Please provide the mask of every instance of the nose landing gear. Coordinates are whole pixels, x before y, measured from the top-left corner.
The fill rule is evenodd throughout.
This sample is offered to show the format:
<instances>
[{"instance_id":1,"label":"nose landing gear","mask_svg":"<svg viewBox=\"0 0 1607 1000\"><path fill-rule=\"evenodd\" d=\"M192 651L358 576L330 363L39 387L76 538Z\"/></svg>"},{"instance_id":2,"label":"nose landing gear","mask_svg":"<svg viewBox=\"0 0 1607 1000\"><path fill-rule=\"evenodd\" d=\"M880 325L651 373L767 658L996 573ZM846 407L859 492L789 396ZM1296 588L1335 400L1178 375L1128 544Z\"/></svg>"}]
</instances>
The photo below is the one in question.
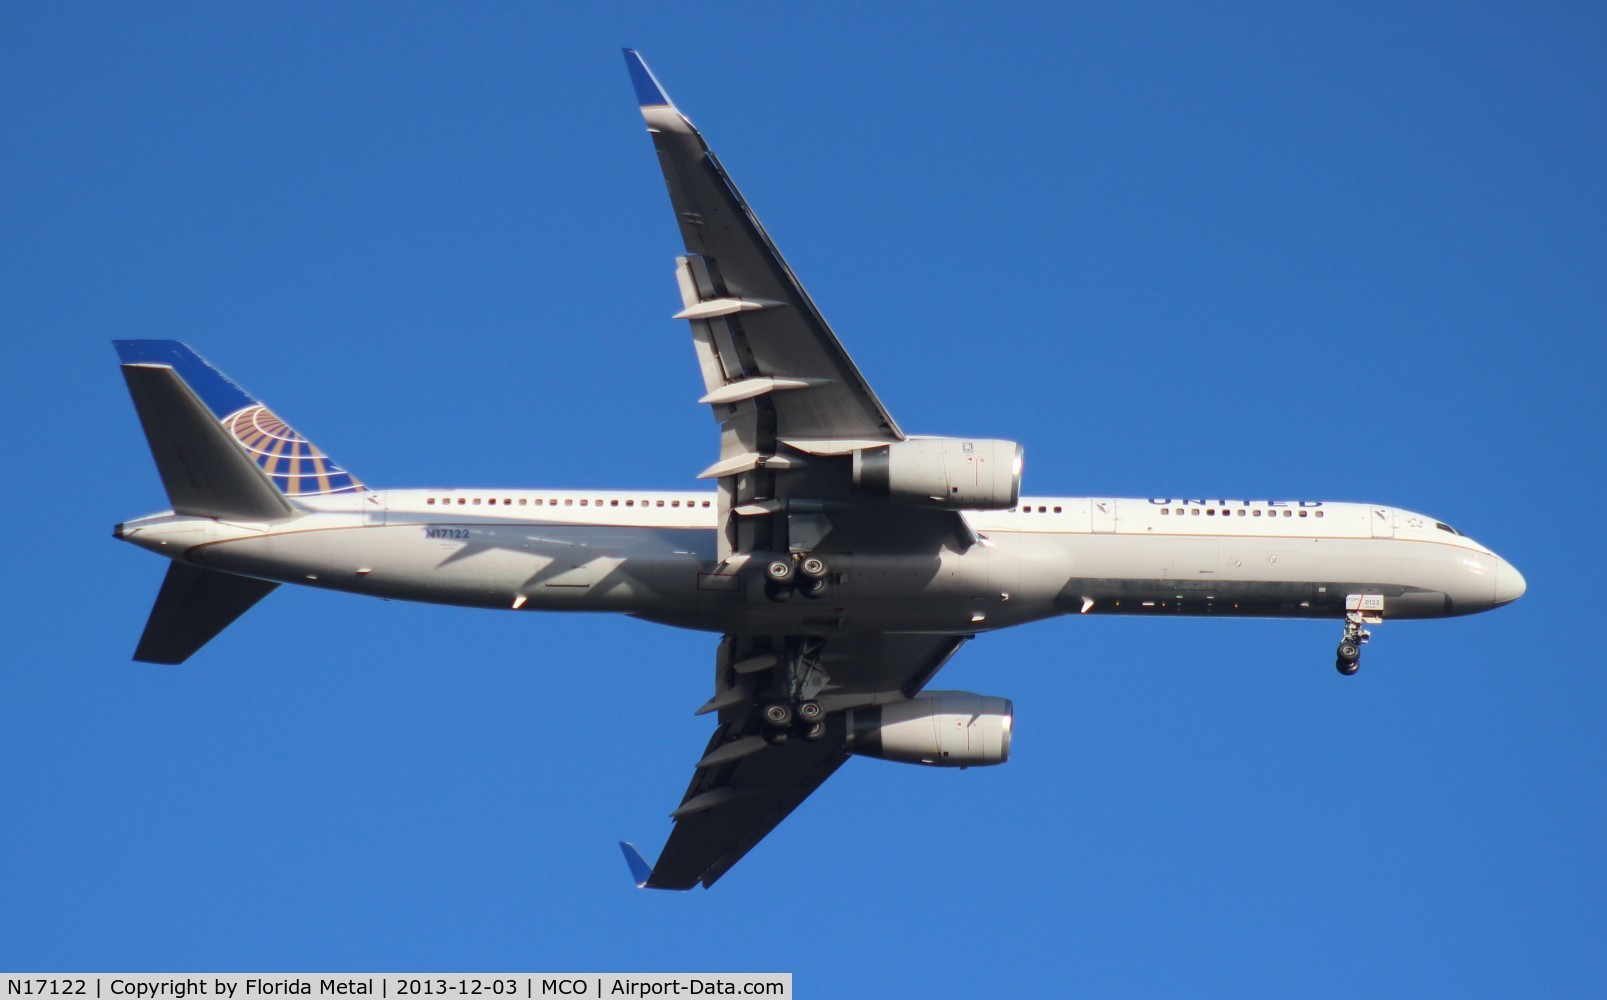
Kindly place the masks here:
<instances>
[{"instance_id":1,"label":"nose landing gear","mask_svg":"<svg viewBox=\"0 0 1607 1000\"><path fill-rule=\"evenodd\" d=\"M1343 636L1336 649L1336 668L1340 674L1347 676L1355 675L1359 669L1361 646L1370 641L1371 633L1364 625L1381 623L1384 601L1383 595L1359 595L1353 594L1346 597L1346 610Z\"/></svg>"}]
</instances>

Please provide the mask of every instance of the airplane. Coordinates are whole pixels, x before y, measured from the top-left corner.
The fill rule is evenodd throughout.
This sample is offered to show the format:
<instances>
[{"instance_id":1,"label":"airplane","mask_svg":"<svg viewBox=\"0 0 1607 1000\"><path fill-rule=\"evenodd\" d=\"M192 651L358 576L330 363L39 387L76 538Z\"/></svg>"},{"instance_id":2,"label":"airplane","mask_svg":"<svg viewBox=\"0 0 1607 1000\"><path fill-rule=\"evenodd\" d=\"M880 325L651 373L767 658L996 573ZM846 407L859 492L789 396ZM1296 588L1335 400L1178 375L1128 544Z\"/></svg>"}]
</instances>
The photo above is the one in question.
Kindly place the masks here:
<instances>
[{"instance_id":1,"label":"airplane","mask_svg":"<svg viewBox=\"0 0 1607 1000\"><path fill-rule=\"evenodd\" d=\"M1008 440L907 436L884 408L709 147L634 50L624 50L630 78L661 166L686 253L676 258L676 278L710 407L719 428L719 458L699 474L714 490L371 489L184 344L167 340L116 340L122 371L172 509L115 525L114 536L171 560L133 659L181 664L282 583L395 599L517 611L605 611L716 634L712 690L699 710L715 722L656 863L620 843L637 886L672 890L712 886L851 756L956 768L1002 764L1010 757L1014 707L1004 698L927 687L964 644L983 633L1068 614L1332 619L1342 626L1335 667L1354 675L1372 624L1480 613L1513 602L1526 591L1524 576L1491 550L1436 518L1385 505L1307 500L1022 496L1022 446Z\"/></svg>"}]
</instances>

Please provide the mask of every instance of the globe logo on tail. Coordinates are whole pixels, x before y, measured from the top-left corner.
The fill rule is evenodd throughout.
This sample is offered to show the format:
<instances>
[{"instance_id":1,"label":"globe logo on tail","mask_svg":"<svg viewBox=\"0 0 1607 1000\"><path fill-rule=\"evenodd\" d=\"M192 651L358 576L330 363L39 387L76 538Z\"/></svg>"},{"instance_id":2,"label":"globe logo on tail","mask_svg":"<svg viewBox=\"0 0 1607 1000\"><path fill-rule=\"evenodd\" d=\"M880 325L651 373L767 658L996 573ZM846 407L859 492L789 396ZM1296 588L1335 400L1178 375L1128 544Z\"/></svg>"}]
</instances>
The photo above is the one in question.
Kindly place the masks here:
<instances>
[{"instance_id":1,"label":"globe logo on tail","mask_svg":"<svg viewBox=\"0 0 1607 1000\"><path fill-rule=\"evenodd\" d=\"M223 425L263 470L278 489L288 497L303 497L361 491L366 487L264 406L256 404L237 411L223 419Z\"/></svg>"}]
</instances>

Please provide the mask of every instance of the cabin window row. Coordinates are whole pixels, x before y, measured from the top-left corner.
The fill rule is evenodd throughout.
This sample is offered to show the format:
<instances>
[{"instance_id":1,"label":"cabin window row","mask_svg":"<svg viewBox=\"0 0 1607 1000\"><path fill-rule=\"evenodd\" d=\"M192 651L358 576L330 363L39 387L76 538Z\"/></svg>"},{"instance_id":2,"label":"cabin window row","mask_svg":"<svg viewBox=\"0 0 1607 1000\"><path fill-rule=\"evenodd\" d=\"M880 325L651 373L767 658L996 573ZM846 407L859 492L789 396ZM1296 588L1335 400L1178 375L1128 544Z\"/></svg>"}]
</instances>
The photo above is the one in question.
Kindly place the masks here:
<instances>
[{"instance_id":1,"label":"cabin window row","mask_svg":"<svg viewBox=\"0 0 1607 1000\"><path fill-rule=\"evenodd\" d=\"M1222 517L1236 516L1241 517L1249 516L1262 517L1264 510L1258 509L1247 510L1243 508L1232 509L1202 508L1197 507L1183 508L1169 508L1161 507L1159 513L1163 516L1173 515L1180 516L1187 514L1194 516L1216 516L1220 513ZM1325 513L1321 510L1312 511L1307 509L1293 510L1289 509L1275 510L1265 510L1266 517L1276 517L1280 515L1285 518L1297 516L1303 518L1310 516L1323 519Z\"/></svg>"},{"instance_id":2,"label":"cabin window row","mask_svg":"<svg viewBox=\"0 0 1607 1000\"><path fill-rule=\"evenodd\" d=\"M602 499L593 500L568 498L563 500L538 498L532 500L528 498L472 498L458 497L455 501L458 506L466 505L543 506L583 506L636 507L639 503L633 499L622 501L615 499L606 501ZM665 507L680 508L684 503L680 500L641 500L639 507ZM430 497L426 499L426 505L453 505L453 498L440 498ZM687 500L683 505L688 508L709 508L712 504L709 500L697 501Z\"/></svg>"}]
</instances>

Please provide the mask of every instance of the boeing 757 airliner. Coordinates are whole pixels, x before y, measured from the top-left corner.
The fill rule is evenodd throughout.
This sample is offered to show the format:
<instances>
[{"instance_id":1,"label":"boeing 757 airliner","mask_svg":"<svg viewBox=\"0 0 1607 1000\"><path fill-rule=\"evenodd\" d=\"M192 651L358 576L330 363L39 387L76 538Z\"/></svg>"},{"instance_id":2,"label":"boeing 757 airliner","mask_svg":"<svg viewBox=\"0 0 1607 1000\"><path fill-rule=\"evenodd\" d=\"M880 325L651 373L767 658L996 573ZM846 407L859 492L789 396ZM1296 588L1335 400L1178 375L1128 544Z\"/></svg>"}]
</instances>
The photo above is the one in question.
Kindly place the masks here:
<instances>
[{"instance_id":1,"label":"boeing 757 airliner","mask_svg":"<svg viewBox=\"0 0 1607 1000\"><path fill-rule=\"evenodd\" d=\"M1011 748L1012 704L1003 698L927 688L936 673L970 639L985 632L1065 614L1183 615L1328 618L1342 625L1336 666L1353 675L1370 624L1486 612L1523 595L1525 579L1496 553L1434 517L1382 505L1269 499L1022 497L1022 448L1011 441L907 436L883 407L700 135L633 51L625 51L631 79L657 153L686 250L676 261L676 280L719 437L719 458L700 474L715 488L698 492L370 488L180 342L117 341L123 373L173 509L116 525L115 536L172 560L134 659L180 664L282 582L406 600L520 611L609 611L720 635L705 712L715 724L655 865L622 844L638 886L673 889L712 885L852 755L958 768L1005 762Z\"/></svg>"}]
</instances>

